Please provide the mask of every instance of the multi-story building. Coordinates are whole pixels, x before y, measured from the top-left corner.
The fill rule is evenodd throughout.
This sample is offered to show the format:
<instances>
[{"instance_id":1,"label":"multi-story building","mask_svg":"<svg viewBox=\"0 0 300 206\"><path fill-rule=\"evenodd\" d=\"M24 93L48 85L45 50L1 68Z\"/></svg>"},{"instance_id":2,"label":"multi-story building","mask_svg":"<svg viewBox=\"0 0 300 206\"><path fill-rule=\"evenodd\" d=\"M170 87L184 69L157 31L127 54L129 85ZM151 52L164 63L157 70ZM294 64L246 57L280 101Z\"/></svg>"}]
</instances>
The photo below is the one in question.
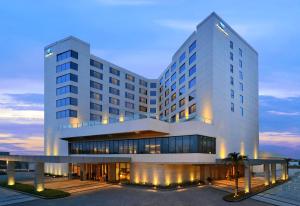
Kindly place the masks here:
<instances>
[{"instance_id":1,"label":"multi-story building","mask_svg":"<svg viewBox=\"0 0 300 206\"><path fill-rule=\"evenodd\" d=\"M203 21L174 54L169 65L157 79L149 79L113 64L90 53L90 44L71 36L45 47L45 155L97 156L110 157L131 157L131 163L93 164L48 164L45 172L65 175L71 173L94 179L108 179L112 181L126 179L138 183L148 183L164 185L209 177L220 178L223 165L216 165L216 159L224 158L230 152L239 152L251 158L257 158L258 150L258 54L253 48L214 12Z\"/></svg>"}]
</instances>

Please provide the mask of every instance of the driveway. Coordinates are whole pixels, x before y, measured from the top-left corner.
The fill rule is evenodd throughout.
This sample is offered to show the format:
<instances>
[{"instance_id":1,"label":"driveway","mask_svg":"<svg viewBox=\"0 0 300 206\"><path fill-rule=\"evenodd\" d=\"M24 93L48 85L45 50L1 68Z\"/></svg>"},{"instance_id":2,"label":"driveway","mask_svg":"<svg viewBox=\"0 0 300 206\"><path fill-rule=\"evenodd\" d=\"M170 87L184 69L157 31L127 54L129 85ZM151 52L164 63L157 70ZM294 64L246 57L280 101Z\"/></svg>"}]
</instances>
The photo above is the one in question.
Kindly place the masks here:
<instances>
[{"instance_id":1,"label":"driveway","mask_svg":"<svg viewBox=\"0 0 300 206\"><path fill-rule=\"evenodd\" d=\"M6 189L0 187L0 206L9 205L9 204L18 203L23 203L19 205L24 205L24 202L35 200L38 198L26 195L19 193Z\"/></svg>"}]
</instances>

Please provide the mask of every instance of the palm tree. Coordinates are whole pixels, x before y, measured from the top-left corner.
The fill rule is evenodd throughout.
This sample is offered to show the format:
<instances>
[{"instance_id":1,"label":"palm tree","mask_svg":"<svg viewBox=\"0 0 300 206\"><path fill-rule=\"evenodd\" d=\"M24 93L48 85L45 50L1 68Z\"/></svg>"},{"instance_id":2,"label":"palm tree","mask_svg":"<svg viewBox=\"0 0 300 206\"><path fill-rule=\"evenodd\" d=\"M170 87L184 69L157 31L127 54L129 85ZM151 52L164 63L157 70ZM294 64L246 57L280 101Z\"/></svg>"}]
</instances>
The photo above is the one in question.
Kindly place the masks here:
<instances>
[{"instance_id":1,"label":"palm tree","mask_svg":"<svg viewBox=\"0 0 300 206\"><path fill-rule=\"evenodd\" d=\"M248 157L244 155L240 155L240 153L232 152L234 153L229 153L225 159L224 159L227 164L229 162L232 166L233 169L235 182L234 197L238 196L238 181L239 175L238 168L239 166L243 161L248 159Z\"/></svg>"}]
</instances>

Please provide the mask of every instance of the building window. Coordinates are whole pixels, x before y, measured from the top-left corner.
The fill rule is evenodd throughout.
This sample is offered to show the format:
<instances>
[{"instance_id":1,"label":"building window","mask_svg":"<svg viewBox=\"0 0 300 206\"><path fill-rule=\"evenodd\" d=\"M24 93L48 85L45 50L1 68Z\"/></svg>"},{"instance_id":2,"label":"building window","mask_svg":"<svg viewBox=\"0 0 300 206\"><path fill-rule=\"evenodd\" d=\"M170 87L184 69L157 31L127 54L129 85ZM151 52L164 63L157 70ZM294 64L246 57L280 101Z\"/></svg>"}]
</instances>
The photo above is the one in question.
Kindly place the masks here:
<instances>
[{"instance_id":1,"label":"building window","mask_svg":"<svg viewBox=\"0 0 300 206\"><path fill-rule=\"evenodd\" d=\"M234 96L234 90L231 89L231 97L233 100Z\"/></svg>"},{"instance_id":2,"label":"building window","mask_svg":"<svg viewBox=\"0 0 300 206\"><path fill-rule=\"evenodd\" d=\"M157 86L157 84L155 83L150 83L150 88L156 88Z\"/></svg>"},{"instance_id":3,"label":"building window","mask_svg":"<svg viewBox=\"0 0 300 206\"><path fill-rule=\"evenodd\" d=\"M151 105L155 105L156 103L156 99L150 99L150 103Z\"/></svg>"},{"instance_id":4,"label":"building window","mask_svg":"<svg viewBox=\"0 0 300 206\"><path fill-rule=\"evenodd\" d=\"M233 85L234 85L234 78L232 77L230 77L230 84Z\"/></svg>"},{"instance_id":5,"label":"building window","mask_svg":"<svg viewBox=\"0 0 300 206\"><path fill-rule=\"evenodd\" d=\"M68 106L69 105L77 106L78 104L78 102L76 98L68 97L66 98L56 100L56 107Z\"/></svg>"},{"instance_id":6,"label":"building window","mask_svg":"<svg viewBox=\"0 0 300 206\"><path fill-rule=\"evenodd\" d=\"M98 79L103 80L103 74L95 71L94 70L90 70L90 76L93 77L94 77Z\"/></svg>"},{"instance_id":7,"label":"building window","mask_svg":"<svg viewBox=\"0 0 300 206\"><path fill-rule=\"evenodd\" d=\"M171 107L171 112L174 112L176 109L176 104L173 104Z\"/></svg>"},{"instance_id":8,"label":"building window","mask_svg":"<svg viewBox=\"0 0 300 206\"><path fill-rule=\"evenodd\" d=\"M134 112L125 111L125 118L128 119L133 119L134 117Z\"/></svg>"},{"instance_id":9,"label":"building window","mask_svg":"<svg viewBox=\"0 0 300 206\"><path fill-rule=\"evenodd\" d=\"M170 74L169 70L168 69L165 73L165 79L167 79L168 78Z\"/></svg>"},{"instance_id":10,"label":"building window","mask_svg":"<svg viewBox=\"0 0 300 206\"><path fill-rule=\"evenodd\" d=\"M167 97L169 95L170 91L168 88L165 92L165 97Z\"/></svg>"},{"instance_id":11,"label":"building window","mask_svg":"<svg viewBox=\"0 0 300 206\"><path fill-rule=\"evenodd\" d=\"M173 115L170 120L171 124L172 123L176 121L176 115Z\"/></svg>"},{"instance_id":12,"label":"building window","mask_svg":"<svg viewBox=\"0 0 300 206\"><path fill-rule=\"evenodd\" d=\"M56 112L56 119L60 119L64 118L71 117L77 118L77 112L76 110L72 110L68 109L69 110L64 110Z\"/></svg>"},{"instance_id":13,"label":"building window","mask_svg":"<svg viewBox=\"0 0 300 206\"><path fill-rule=\"evenodd\" d=\"M193 91L189 94L189 101L191 101L195 99L196 95L196 91L195 90Z\"/></svg>"},{"instance_id":14,"label":"building window","mask_svg":"<svg viewBox=\"0 0 300 206\"><path fill-rule=\"evenodd\" d=\"M230 72L233 73L234 72L233 67L232 63L231 65L230 63Z\"/></svg>"},{"instance_id":15,"label":"building window","mask_svg":"<svg viewBox=\"0 0 300 206\"><path fill-rule=\"evenodd\" d=\"M135 77L129 74L125 74L125 78L130 81L133 82L135 82Z\"/></svg>"},{"instance_id":16,"label":"building window","mask_svg":"<svg viewBox=\"0 0 300 206\"><path fill-rule=\"evenodd\" d=\"M100 101L102 101L102 95L98 93L91 91L90 92L90 98L93 99Z\"/></svg>"},{"instance_id":17,"label":"building window","mask_svg":"<svg viewBox=\"0 0 300 206\"><path fill-rule=\"evenodd\" d=\"M233 54L234 53L230 52L230 60L234 61L233 60Z\"/></svg>"},{"instance_id":18,"label":"building window","mask_svg":"<svg viewBox=\"0 0 300 206\"><path fill-rule=\"evenodd\" d=\"M72 69L78 71L78 64L77 64L73 62L69 62L56 66L56 73L57 73L67 70Z\"/></svg>"},{"instance_id":19,"label":"building window","mask_svg":"<svg viewBox=\"0 0 300 206\"><path fill-rule=\"evenodd\" d=\"M143 88L139 88L139 93L145 95L147 95L147 89Z\"/></svg>"},{"instance_id":20,"label":"building window","mask_svg":"<svg viewBox=\"0 0 300 206\"><path fill-rule=\"evenodd\" d=\"M241 48L239 48L239 54L242 58L243 54L242 56L243 53Z\"/></svg>"},{"instance_id":21,"label":"building window","mask_svg":"<svg viewBox=\"0 0 300 206\"><path fill-rule=\"evenodd\" d=\"M189 53L191 53L196 47L196 39L189 47Z\"/></svg>"},{"instance_id":22,"label":"building window","mask_svg":"<svg viewBox=\"0 0 300 206\"><path fill-rule=\"evenodd\" d=\"M116 95L120 95L120 90L112 87L109 87L109 93L112 94Z\"/></svg>"},{"instance_id":23,"label":"building window","mask_svg":"<svg viewBox=\"0 0 300 206\"><path fill-rule=\"evenodd\" d=\"M173 72L176 68L176 62L172 64L171 68L171 72Z\"/></svg>"},{"instance_id":24,"label":"building window","mask_svg":"<svg viewBox=\"0 0 300 206\"><path fill-rule=\"evenodd\" d=\"M177 80L176 79L176 71L171 77L171 81Z\"/></svg>"},{"instance_id":25,"label":"building window","mask_svg":"<svg viewBox=\"0 0 300 206\"><path fill-rule=\"evenodd\" d=\"M171 82L169 78L168 80L166 80L165 84L165 88L169 87Z\"/></svg>"},{"instance_id":26,"label":"building window","mask_svg":"<svg viewBox=\"0 0 300 206\"><path fill-rule=\"evenodd\" d=\"M134 91L135 90L135 86L132 84L126 82L125 85L125 87L126 89Z\"/></svg>"},{"instance_id":27,"label":"building window","mask_svg":"<svg viewBox=\"0 0 300 206\"><path fill-rule=\"evenodd\" d=\"M68 51L58 54L57 55L56 57L58 58L56 58L57 62L58 62L71 57L75 59L78 59L78 52L72 50L68 50Z\"/></svg>"},{"instance_id":28,"label":"building window","mask_svg":"<svg viewBox=\"0 0 300 206\"><path fill-rule=\"evenodd\" d=\"M189 76L192 76L196 71L196 65L195 65L189 69Z\"/></svg>"},{"instance_id":29,"label":"building window","mask_svg":"<svg viewBox=\"0 0 300 206\"><path fill-rule=\"evenodd\" d=\"M120 105L120 100L116 98L112 97L109 97L109 103L116 105Z\"/></svg>"},{"instance_id":30,"label":"building window","mask_svg":"<svg viewBox=\"0 0 300 206\"><path fill-rule=\"evenodd\" d=\"M109 69L110 73L116 75L116 76L120 76L120 71L114 68L110 67Z\"/></svg>"},{"instance_id":31,"label":"building window","mask_svg":"<svg viewBox=\"0 0 300 206\"><path fill-rule=\"evenodd\" d=\"M189 109L189 114L192 114L196 112L196 104L194 104L190 106Z\"/></svg>"},{"instance_id":32,"label":"building window","mask_svg":"<svg viewBox=\"0 0 300 206\"><path fill-rule=\"evenodd\" d=\"M239 60L239 67L242 68L242 60Z\"/></svg>"},{"instance_id":33,"label":"building window","mask_svg":"<svg viewBox=\"0 0 300 206\"><path fill-rule=\"evenodd\" d=\"M168 116L169 114L169 109L166 109L165 112L165 116Z\"/></svg>"},{"instance_id":34,"label":"building window","mask_svg":"<svg viewBox=\"0 0 300 206\"><path fill-rule=\"evenodd\" d=\"M179 90L179 96L185 94L186 90L184 85L183 88L182 86Z\"/></svg>"},{"instance_id":35,"label":"building window","mask_svg":"<svg viewBox=\"0 0 300 206\"><path fill-rule=\"evenodd\" d=\"M102 116L97 114L90 113L90 120L93 121L100 121L101 123L102 119Z\"/></svg>"},{"instance_id":36,"label":"building window","mask_svg":"<svg viewBox=\"0 0 300 206\"><path fill-rule=\"evenodd\" d=\"M182 107L185 103L185 98L182 98L179 102L179 107Z\"/></svg>"},{"instance_id":37,"label":"building window","mask_svg":"<svg viewBox=\"0 0 300 206\"><path fill-rule=\"evenodd\" d=\"M139 107L139 111L143 112L147 112L147 107L140 105Z\"/></svg>"},{"instance_id":38,"label":"building window","mask_svg":"<svg viewBox=\"0 0 300 206\"><path fill-rule=\"evenodd\" d=\"M189 59L189 65L193 64L196 59L196 51Z\"/></svg>"},{"instance_id":39,"label":"building window","mask_svg":"<svg viewBox=\"0 0 300 206\"><path fill-rule=\"evenodd\" d=\"M195 86L196 84L196 77L193 78L193 79L189 81L189 88L191 88Z\"/></svg>"},{"instance_id":40,"label":"building window","mask_svg":"<svg viewBox=\"0 0 300 206\"><path fill-rule=\"evenodd\" d=\"M74 74L68 73L70 74L67 74L60 76L56 78L56 83L58 84L70 81L77 82L78 82L78 76Z\"/></svg>"},{"instance_id":41,"label":"building window","mask_svg":"<svg viewBox=\"0 0 300 206\"><path fill-rule=\"evenodd\" d=\"M186 67L185 68L185 64L184 64L182 65L181 65L179 69L179 73L180 73L184 72Z\"/></svg>"},{"instance_id":42,"label":"building window","mask_svg":"<svg viewBox=\"0 0 300 206\"><path fill-rule=\"evenodd\" d=\"M176 81L175 83L171 85L171 91L175 91L176 87Z\"/></svg>"},{"instance_id":43,"label":"building window","mask_svg":"<svg viewBox=\"0 0 300 206\"><path fill-rule=\"evenodd\" d=\"M234 42L230 41L230 48L233 49L233 43Z\"/></svg>"},{"instance_id":44,"label":"building window","mask_svg":"<svg viewBox=\"0 0 300 206\"><path fill-rule=\"evenodd\" d=\"M150 108L150 113L156 113L156 108Z\"/></svg>"},{"instance_id":45,"label":"building window","mask_svg":"<svg viewBox=\"0 0 300 206\"><path fill-rule=\"evenodd\" d=\"M180 77L179 81L179 85L183 83L184 83L185 79L185 75L184 75Z\"/></svg>"},{"instance_id":46,"label":"building window","mask_svg":"<svg viewBox=\"0 0 300 206\"><path fill-rule=\"evenodd\" d=\"M239 71L239 79L242 80L243 80L243 75L242 71Z\"/></svg>"},{"instance_id":47,"label":"building window","mask_svg":"<svg viewBox=\"0 0 300 206\"><path fill-rule=\"evenodd\" d=\"M139 82L140 85L146 87L147 87L148 83L145 81L140 79Z\"/></svg>"},{"instance_id":48,"label":"building window","mask_svg":"<svg viewBox=\"0 0 300 206\"><path fill-rule=\"evenodd\" d=\"M242 84L240 81L239 86L240 91L243 91L243 82Z\"/></svg>"},{"instance_id":49,"label":"building window","mask_svg":"<svg viewBox=\"0 0 300 206\"><path fill-rule=\"evenodd\" d=\"M119 109L113 107L109 107L109 113L115 115L119 115L120 111L119 113Z\"/></svg>"},{"instance_id":50,"label":"building window","mask_svg":"<svg viewBox=\"0 0 300 206\"><path fill-rule=\"evenodd\" d=\"M126 92L125 93L125 98L129 99L134 100L134 94Z\"/></svg>"},{"instance_id":51,"label":"building window","mask_svg":"<svg viewBox=\"0 0 300 206\"><path fill-rule=\"evenodd\" d=\"M103 64L99 62L92 59L90 59L90 65L99 69L103 70Z\"/></svg>"},{"instance_id":52,"label":"building window","mask_svg":"<svg viewBox=\"0 0 300 206\"><path fill-rule=\"evenodd\" d=\"M150 91L150 96L156 96L156 91Z\"/></svg>"},{"instance_id":53,"label":"building window","mask_svg":"<svg viewBox=\"0 0 300 206\"><path fill-rule=\"evenodd\" d=\"M143 97L140 96L139 98L139 102L146 104L147 104L147 98Z\"/></svg>"},{"instance_id":54,"label":"building window","mask_svg":"<svg viewBox=\"0 0 300 206\"><path fill-rule=\"evenodd\" d=\"M60 95L68 93L78 94L78 88L76 86L70 85L66 85L68 86L64 86L56 89L56 94L57 96Z\"/></svg>"},{"instance_id":55,"label":"building window","mask_svg":"<svg viewBox=\"0 0 300 206\"><path fill-rule=\"evenodd\" d=\"M185 117L185 110L183 110L179 112L179 119L181 119Z\"/></svg>"},{"instance_id":56,"label":"building window","mask_svg":"<svg viewBox=\"0 0 300 206\"><path fill-rule=\"evenodd\" d=\"M166 107L169 103L169 99L168 97L165 101L165 105Z\"/></svg>"},{"instance_id":57,"label":"building window","mask_svg":"<svg viewBox=\"0 0 300 206\"><path fill-rule=\"evenodd\" d=\"M100 90L104 89L103 88L103 85L94 81L91 80L90 83L90 87L93 88Z\"/></svg>"},{"instance_id":58,"label":"building window","mask_svg":"<svg viewBox=\"0 0 300 206\"><path fill-rule=\"evenodd\" d=\"M120 80L116 79L117 78L110 77L109 80L110 83L118 86L120 85Z\"/></svg>"},{"instance_id":59,"label":"building window","mask_svg":"<svg viewBox=\"0 0 300 206\"><path fill-rule=\"evenodd\" d=\"M90 109L98 111L102 111L102 105L96 103L90 102Z\"/></svg>"},{"instance_id":60,"label":"building window","mask_svg":"<svg viewBox=\"0 0 300 206\"><path fill-rule=\"evenodd\" d=\"M134 103L129 102L125 102L125 107L130 109L134 109Z\"/></svg>"},{"instance_id":61,"label":"building window","mask_svg":"<svg viewBox=\"0 0 300 206\"><path fill-rule=\"evenodd\" d=\"M179 59L179 63L180 63L184 60L186 56L185 52L184 52L180 55Z\"/></svg>"},{"instance_id":62,"label":"building window","mask_svg":"<svg viewBox=\"0 0 300 206\"><path fill-rule=\"evenodd\" d=\"M175 93L171 95L171 101L174 101L176 98L176 91Z\"/></svg>"},{"instance_id":63,"label":"building window","mask_svg":"<svg viewBox=\"0 0 300 206\"><path fill-rule=\"evenodd\" d=\"M243 107L240 107L240 112L241 116L244 116L244 111Z\"/></svg>"},{"instance_id":64,"label":"building window","mask_svg":"<svg viewBox=\"0 0 300 206\"><path fill-rule=\"evenodd\" d=\"M240 95L240 103L243 104L244 102L244 100L243 95Z\"/></svg>"},{"instance_id":65,"label":"building window","mask_svg":"<svg viewBox=\"0 0 300 206\"><path fill-rule=\"evenodd\" d=\"M231 103L231 112L234 112L234 103Z\"/></svg>"}]
</instances>

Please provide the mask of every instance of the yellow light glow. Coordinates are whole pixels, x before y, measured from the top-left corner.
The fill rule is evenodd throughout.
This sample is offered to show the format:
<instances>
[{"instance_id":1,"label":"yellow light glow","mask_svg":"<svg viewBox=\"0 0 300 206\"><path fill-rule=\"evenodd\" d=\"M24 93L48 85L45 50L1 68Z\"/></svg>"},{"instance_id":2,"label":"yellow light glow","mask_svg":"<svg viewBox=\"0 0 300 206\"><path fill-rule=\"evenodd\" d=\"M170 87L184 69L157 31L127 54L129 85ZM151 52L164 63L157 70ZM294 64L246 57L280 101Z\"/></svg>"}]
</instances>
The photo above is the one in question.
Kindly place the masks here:
<instances>
[{"instance_id":1,"label":"yellow light glow","mask_svg":"<svg viewBox=\"0 0 300 206\"><path fill-rule=\"evenodd\" d=\"M108 119L105 118L102 120L102 124L108 124Z\"/></svg>"},{"instance_id":2,"label":"yellow light glow","mask_svg":"<svg viewBox=\"0 0 300 206\"><path fill-rule=\"evenodd\" d=\"M240 153L241 155L245 155L245 146L243 141L242 140L240 147Z\"/></svg>"},{"instance_id":3,"label":"yellow light glow","mask_svg":"<svg viewBox=\"0 0 300 206\"><path fill-rule=\"evenodd\" d=\"M225 157L226 159L226 151L227 153L226 148L224 141L222 141L220 145L220 158L224 159Z\"/></svg>"},{"instance_id":4,"label":"yellow light glow","mask_svg":"<svg viewBox=\"0 0 300 206\"><path fill-rule=\"evenodd\" d=\"M8 185L10 186L15 185L15 181L14 177L8 177Z\"/></svg>"},{"instance_id":5,"label":"yellow light glow","mask_svg":"<svg viewBox=\"0 0 300 206\"><path fill-rule=\"evenodd\" d=\"M213 117L211 105L210 101L208 100L209 98L206 99L205 97L203 101L203 105L202 109L203 108L201 112L200 116L204 118L203 119L204 123L209 124L213 123L212 122Z\"/></svg>"},{"instance_id":6,"label":"yellow light glow","mask_svg":"<svg viewBox=\"0 0 300 206\"><path fill-rule=\"evenodd\" d=\"M189 114L188 107L185 111L185 119L188 120L189 118Z\"/></svg>"},{"instance_id":7,"label":"yellow light glow","mask_svg":"<svg viewBox=\"0 0 300 206\"><path fill-rule=\"evenodd\" d=\"M136 176L134 182L135 180L136 185L137 184L141 181L140 180L139 176Z\"/></svg>"},{"instance_id":8,"label":"yellow light glow","mask_svg":"<svg viewBox=\"0 0 300 206\"><path fill-rule=\"evenodd\" d=\"M41 192L44 191L44 188L42 184L38 184L36 190L37 192Z\"/></svg>"},{"instance_id":9,"label":"yellow light glow","mask_svg":"<svg viewBox=\"0 0 300 206\"><path fill-rule=\"evenodd\" d=\"M249 188L247 188L249 187L245 188L245 193L249 193Z\"/></svg>"},{"instance_id":10,"label":"yellow light glow","mask_svg":"<svg viewBox=\"0 0 300 206\"><path fill-rule=\"evenodd\" d=\"M192 172L190 175L190 181L193 182L195 180L194 175Z\"/></svg>"},{"instance_id":11,"label":"yellow light glow","mask_svg":"<svg viewBox=\"0 0 300 206\"><path fill-rule=\"evenodd\" d=\"M182 176L180 175L178 175L177 179L177 183L180 184L182 183Z\"/></svg>"},{"instance_id":12,"label":"yellow light glow","mask_svg":"<svg viewBox=\"0 0 300 206\"><path fill-rule=\"evenodd\" d=\"M254 146L253 157L254 159L258 159L258 152L257 143L255 142Z\"/></svg>"},{"instance_id":13,"label":"yellow light glow","mask_svg":"<svg viewBox=\"0 0 300 206\"><path fill-rule=\"evenodd\" d=\"M124 116L121 115L119 118L119 122L124 122Z\"/></svg>"},{"instance_id":14,"label":"yellow light glow","mask_svg":"<svg viewBox=\"0 0 300 206\"><path fill-rule=\"evenodd\" d=\"M170 185L170 176L168 175L166 175L165 180L165 184L166 186Z\"/></svg>"},{"instance_id":15,"label":"yellow light glow","mask_svg":"<svg viewBox=\"0 0 300 206\"><path fill-rule=\"evenodd\" d=\"M56 156L58 155L58 148L57 144L54 143L53 148L53 155Z\"/></svg>"}]
</instances>

